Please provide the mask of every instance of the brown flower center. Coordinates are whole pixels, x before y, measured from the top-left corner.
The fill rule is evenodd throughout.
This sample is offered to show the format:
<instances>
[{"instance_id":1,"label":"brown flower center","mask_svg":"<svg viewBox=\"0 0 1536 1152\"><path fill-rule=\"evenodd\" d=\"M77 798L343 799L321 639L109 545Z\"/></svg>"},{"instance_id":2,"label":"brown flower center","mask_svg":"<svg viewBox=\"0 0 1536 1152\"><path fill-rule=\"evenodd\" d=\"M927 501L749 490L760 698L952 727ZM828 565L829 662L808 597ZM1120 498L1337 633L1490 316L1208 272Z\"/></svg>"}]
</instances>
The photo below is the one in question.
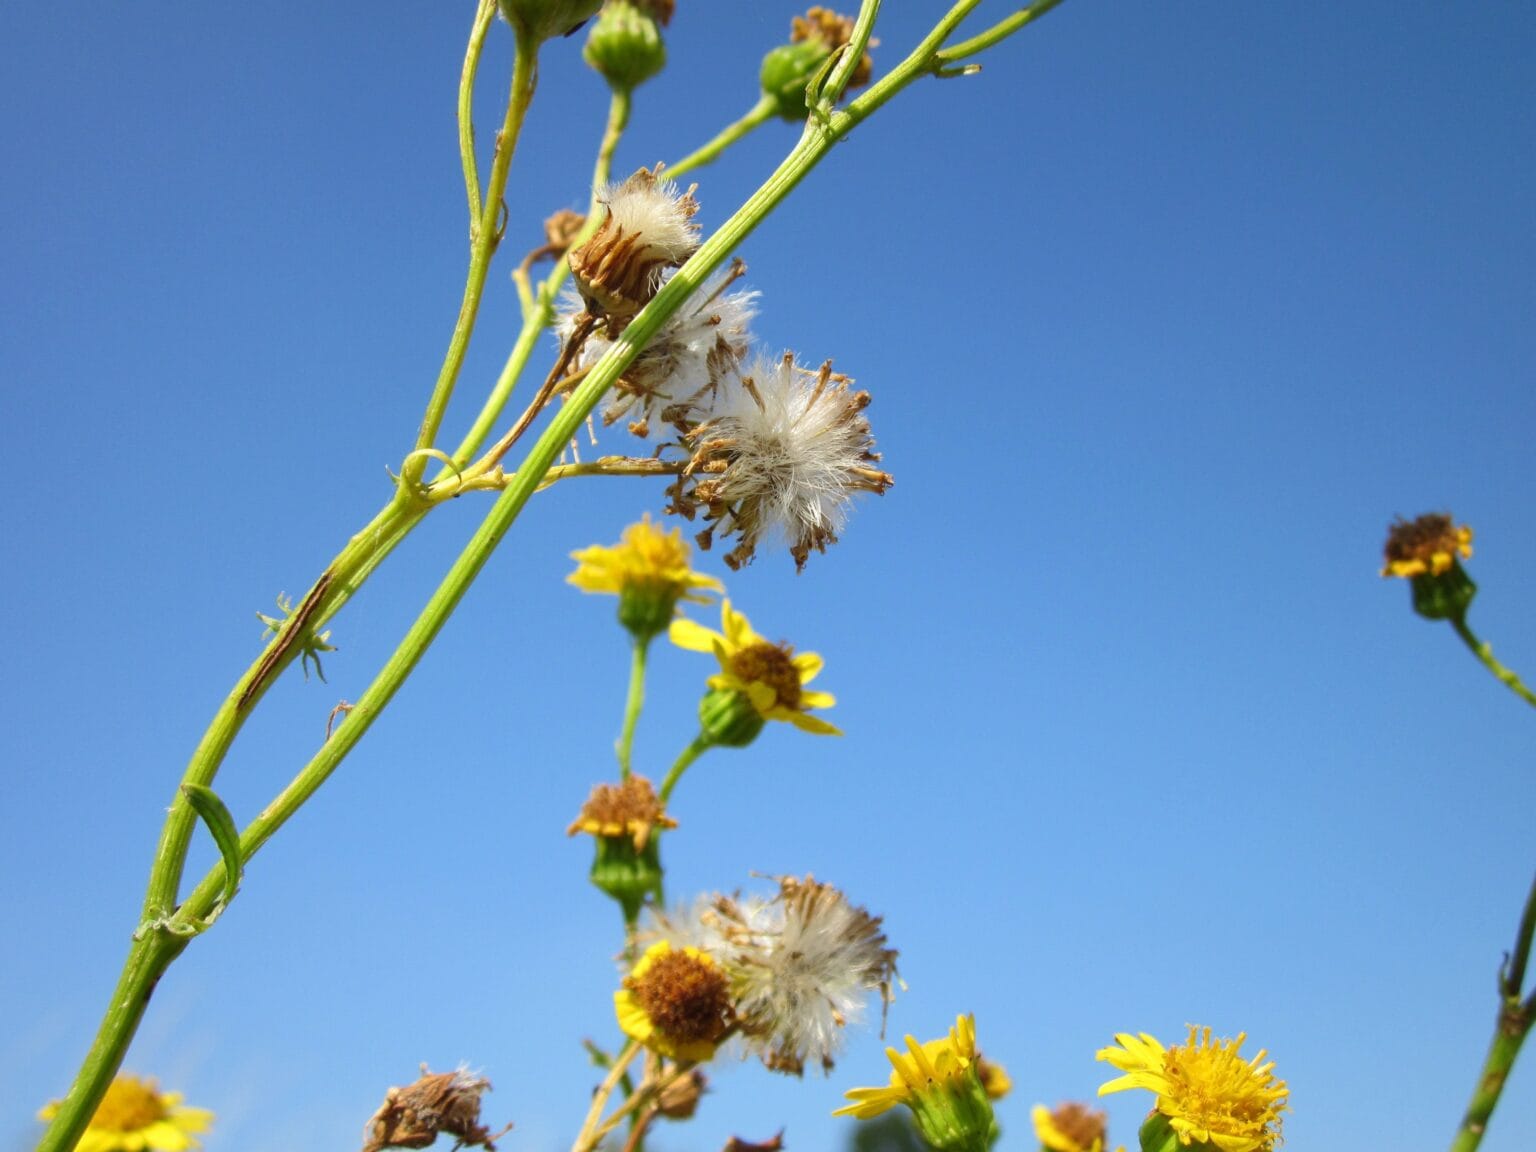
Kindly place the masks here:
<instances>
[{"instance_id":1,"label":"brown flower center","mask_svg":"<svg viewBox=\"0 0 1536 1152\"><path fill-rule=\"evenodd\" d=\"M1399 520L1391 526L1384 550L1386 563L1419 560L1429 564L1436 553L1454 556L1463 541L1450 515L1435 513L1421 516L1412 521Z\"/></svg>"},{"instance_id":2,"label":"brown flower center","mask_svg":"<svg viewBox=\"0 0 1536 1152\"><path fill-rule=\"evenodd\" d=\"M167 1111L152 1084L125 1077L120 1077L111 1083L89 1126L103 1130L121 1132L138 1131L164 1119Z\"/></svg>"},{"instance_id":3,"label":"brown flower center","mask_svg":"<svg viewBox=\"0 0 1536 1152\"><path fill-rule=\"evenodd\" d=\"M1104 1141L1107 1131L1106 1114L1074 1102L1061 1104L1051 1112L1052 1122L1074 1145L1085 1150L1093 1147L1095 1141Z\"/></svg>"},{"instance_id":4,"label":"brown flower center","mask_svg":"<svg viewBox=\"0 0 1536 1152\"><path fill-rule=\"evenodd\" d=\"M673 950L657 957L642 976L626 978L625 984L657 1030L670 1040L682 1044L701 1042L716 1043L725 1035L731 1014L731 1000L724 975L716 964L679 950Z\"/></svg>"},{"instance_id":5,"label":"brown flower center","mask_svg":"<svg viewBox=\"0 0 1536 1152\"><path fill-rule=\"evenodd\" d=\"M792 652L789 646L761 642L743 648L731 657L731 668L737 677L746 683L759 682L772 688L780 705L791 710L799 710L802 690L799 671L792 664Z\"/></svg>"}]
</instances>

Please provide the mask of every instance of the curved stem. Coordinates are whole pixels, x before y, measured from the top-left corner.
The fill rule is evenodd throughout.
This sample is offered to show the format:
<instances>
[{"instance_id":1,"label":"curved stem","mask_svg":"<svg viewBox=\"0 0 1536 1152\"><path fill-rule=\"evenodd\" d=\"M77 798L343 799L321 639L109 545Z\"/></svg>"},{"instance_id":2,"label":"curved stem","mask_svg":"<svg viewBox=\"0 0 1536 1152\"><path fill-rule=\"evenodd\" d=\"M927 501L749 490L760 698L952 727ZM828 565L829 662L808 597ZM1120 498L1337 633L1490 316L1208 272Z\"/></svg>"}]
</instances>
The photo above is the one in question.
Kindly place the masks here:
<instances>
[{"instance_id":1,"label":"curved stem","mask_svg":"<svg viewBox=\"0 0 1536 1152\"><path fill-rule=\"evenodd\" d=\"M725 128L712 139L682 159L665 167L665 173L670 178L675 178L683 172L712 163L732 145L749 134L758 127L774 118L776 103L765 94L746 114Z\"/></svg>"},{"instance_id":2,"label":"curved stem","mask_svg":"<svg viewBox=\"0 0 1536 1152\"><path fill-rule=\"evenodd\" d=\"M937 54L938 58L946 63L961 60L977 54L993 46L1059 5L1063 0L1036 0L1032 4L1002 20L985 31L962 42L940 50Z\"/></svg>"},{"instance_id":3,"label":"curved stem","mask_svg":"<svg viewBox=\"0 0 1536 1152\"><path fill-rule=\"evenodd\" d=\"M537 44L519 37L515 49L513 74L504 123L498 135L492 169L480 214L472 224L470 265L459 313L440 373L427 407L415 444L417 450L433 447L460 371L473 331L490 263L500 239L499 216L503 209L503 197L519 134L537 83ZM426 467L426 456L410 458L402 469L401 486L409 490L419 484Z\"/></svg>"},{"instance_id":4,"label":"curved stem","mask_svg":"<svg viewBox=\"0 0 1536 1152\"><path fill-rule=\"evenodd\" d=\"M705 733L701 731L687 747L681 752L664 779L658 794L658 800L664 808L677 784L688 767L713 745Z\"/></svg>"},{"instance_id":5,"label":"curved stem","mask_svg":"<svg viewBox=\"0 0 1536 1152\"><path fill-rule=\"evenodd\" d=\"M1490 645L1482 641L1470 630L1463 617L1452 617L1450 621L1458 635L1477 658L1498 679L1529 704L1536 707L1536 694L1524 685L1518 676L1494 657Z\"/></svg>"},{"instance_id":6,"label":"curved stem","mask_svg":"<svg viewBox=\"0 0 1536 1152\"><path fill-rule=\"evenodd\" d=\"M1473 1152L1478 1148L1526 1037L1536 1019L1536 992L1522 1002L1521 996L1526 966L1536 931L1536 880L1534 880L1522 914L1514 950L1499 978L1500 1006L1493 1037L1469 1105L1451 1145L1451 1152Z\"/></svg>"},{"instance_id":7,"label":"curved stem","mask_svg":"<svg viewBox=\"0 0 1536 1152\"><path fill-rule=\"evenodd\" d=\"M458 119L460 149L472 230L482 214L481 192L474 143L472 100L477 70L487 32L493 21L497 10L496 0L480 0L467 49L461 76L458 98Z\"/></svg>"},{"instance_id":8,"label":"curved stem","mask_svg":"<svg viewBox=\"0 0 1536 1152\"><path fill-rule=\"evenodd\" d=\"M629 684L621 733L616 749L622 779L630 777L632 766L632 749L635 731L644 702L645 692L646 662L650 641L649 637L636 636L634 640Z\"/></svg>"}]
</instances>

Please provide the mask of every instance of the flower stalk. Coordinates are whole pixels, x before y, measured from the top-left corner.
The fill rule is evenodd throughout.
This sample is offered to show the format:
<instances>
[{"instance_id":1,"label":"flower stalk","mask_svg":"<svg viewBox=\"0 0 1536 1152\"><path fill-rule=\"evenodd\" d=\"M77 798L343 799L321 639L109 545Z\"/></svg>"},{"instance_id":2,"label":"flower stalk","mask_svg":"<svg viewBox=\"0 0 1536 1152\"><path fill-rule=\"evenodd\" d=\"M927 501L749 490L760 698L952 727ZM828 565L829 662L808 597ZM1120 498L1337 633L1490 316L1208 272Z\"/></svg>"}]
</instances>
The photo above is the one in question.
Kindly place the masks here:
<instances>
[{"instance_id":1,"label":"flower stalk","mask_svg":"<svg viewBox=\"0 0 1536 1152\"><path fill-rule=\"evenodd\" d=\"M1494 657L1491 646L1477 637L1467 624L1464 613L1450 617L1450 623L1457 634L1472 653L1495 677L1519 697L1536 708L1536 694L1524 684L1516 673Z\"/></svg>"}]
</instances>

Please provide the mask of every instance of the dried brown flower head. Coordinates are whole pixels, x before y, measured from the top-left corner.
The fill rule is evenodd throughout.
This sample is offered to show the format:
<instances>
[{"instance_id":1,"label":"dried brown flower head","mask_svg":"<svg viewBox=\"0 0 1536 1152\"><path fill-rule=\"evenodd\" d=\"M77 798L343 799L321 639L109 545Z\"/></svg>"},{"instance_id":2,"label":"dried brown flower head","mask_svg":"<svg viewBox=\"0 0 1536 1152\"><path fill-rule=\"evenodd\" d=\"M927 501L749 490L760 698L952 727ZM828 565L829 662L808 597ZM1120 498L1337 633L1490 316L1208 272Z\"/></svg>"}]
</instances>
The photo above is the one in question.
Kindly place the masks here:
<instances>
[{"instance_id":1,"label":"dried brown flower head","mask_svg":"<svg viewBox=\"0 0 1536 1152\"><path fill-rule=\"evenodd\" d=\"M632 774L617 785L599 784L594 787L579 816L567 829L568 836L584 832L594 836L615 837L627 835L632 839L637 852L643 851L653 832L677 827L676 821L666 816L648 778Z\"/></svg>"},{"instance_id":2,"label":"dried brown flower head","mask_svg":"<svg viewBox=\"0 0 1536 1152\"><path fill-rule=\"evenodd\" d=\"M695 1069L668 1083L656 1099L657 1112L666 1119L678 1121L690 1119L694 1115L699 1101L707 1087L707 1079L701 1070Z\"/></svg>"},{"instance_id":3,"label":"dried brown flower head","mask_svg":"<svg viewBox=\"0 0 1536 1152\"><path fill-rule=\"evenodd\" d=\"M454 1137L459 1147L479 1147L494 1152L494 1141L511 1129L511 1125L494 1134L480 1123L481 1096L491 1088L489 1081L460 1070L449 1073L431 1074L423 1063L421 1077L409 1086L389 1088L382 1105L366 1125L363 1152L377 1152L389 1148L426 1149L442 1134Z\"/></svg>"},{"instance_id":4,"label":"dried brown flower head","mask_svg":"<svg viewBox=\"0 0 1536 1152\"><path fill-rule=\"evenodd\" d=\"M1100 1152L1107 1139L1107 1114L1076 1102L1065 1102L1051 1110L1039 1105L1033 1109L1032 1118L1038 1140L1047 1152Z\"/></svg>"},{"instance_id":5,"label":"dried brown flower head","mask_svg":"<svg viewBox=\"0 0 1536 1152\"><path fill-rule=\"evenodd\" d=\"M665 269L679 267L698 247L699 227L691 222L699 207L690 189L679 195L675 184L661 178L662 165L652 170L642 169L623 182L609 186L602 195L603 219L595 232L569 255L569 264L578 289L592 315L606 318L608 337L615 338L632 317L657 293Z\"/></svg>"},{"instance_id":6,"label":"dried brown flower head","mask_svg":"<svg viewBox=\"0 0 1536 1152\"><path fill-rule=\"evenodd\" d=\"M1384 551L1384 566L1381 575L1409 578L1424 575L1439 576L1454 566L1458 557L1468 559L1472 556L1472 530L1467 525L1457 526L1450 514L1432 513L1407 521L1399 517L1390 527Z\"/></svg>"}]
</instances>

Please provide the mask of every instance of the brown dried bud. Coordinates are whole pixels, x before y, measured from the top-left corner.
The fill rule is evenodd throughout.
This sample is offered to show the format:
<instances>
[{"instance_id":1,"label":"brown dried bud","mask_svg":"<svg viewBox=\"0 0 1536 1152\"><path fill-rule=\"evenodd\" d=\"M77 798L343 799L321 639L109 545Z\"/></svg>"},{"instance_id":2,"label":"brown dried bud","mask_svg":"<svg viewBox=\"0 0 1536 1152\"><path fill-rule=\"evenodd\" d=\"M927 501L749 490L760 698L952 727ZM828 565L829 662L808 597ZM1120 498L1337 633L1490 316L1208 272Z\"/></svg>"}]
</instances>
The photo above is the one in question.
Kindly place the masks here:
<instances>
[{"instance_id":1,"label":"brown dried bud","mask_svg":"<svg viewBox=\"0 0 1536 1152\"><path fill-rule=\"evenodd\" d=\"M609 337L616 337L626 323L657 293L665 269L680 266L698 247L699 227L690 221L699 209L690 189L680 195L674 183L661 179L661 165L652 170L642 169L622 183L608 186L603 195L604 216L596 232L569 254L569 264L578 288L592 315L607 317Z\"/></svg>"},{"instance_id":2,"label":"brown dried bud","mask_svg":"<svg viewBox=\"0 0 1536 1152\"><path fill-rule=\"evenodd\" d=\"M819 40L831 50L850 43L855 23L854 19L824 7L812 6L803 17L792 17L791 34L791 44L809 40ZM866 51L856 66L849 83L849 87L858 87L868 83L872 75L873 67L873 57Z\"/></svg>"},{"instance_id":3,"label":"brown dried bud","mask_svg":"<svg viewBox=\"0 0 1536 1152\"><path fill-rule=\"evenodd\" d=\"M690 1119L694 1115L699 1101L707 1086L707 1081L703 1073L696 1068L672 1082L661 1091L656 1101L657 1112L666 1119L677 1121Z\"/></svg>"},{"instance_id":4,"label":"brown dried bud","mask_svg":"<svg viewBox=\"0 0 1536 1152\"><path fill-rule=\"evenodd\" d=\"M495 1152L494 1141L512 1128L510 1124L500 1132L493 1134L479 1122L481 1097L491 1087L489 1081L460 1070L452 1073L430 1074L423 1063L421 1077L408 1087L390 1087L380 1108L368 1122L362 1152L377 1152L389 1148L426 1149L441 1134L453 1136L460 1147L479 1147Z\"/></svg>"},{"instance_id":5,"label":"brown dried bud","mask_svg":"<svg viewBox=\"0 0 1536 1152\"><path fill-rule=\"evenodd\" d=\"M577 818L567 829L568 836L584 832L597 837L627 836L633 840L636 852L642 851L655 830L677 828L676 821L666 815L648 778L632 774L617 785L599 784L595 786Z\"/></svg>"},{"instance_id":6,"label":"brown dried bud","mask_svg":"<svg viewBox=\"0 0 1536 1152\"><path fill-rule=\"evenodd\" d=\"M575 240L586 221L585 214L569 209L561 209L544 221L547 254L557 256L564 254Z\"/></svg>"}]
</instances>

